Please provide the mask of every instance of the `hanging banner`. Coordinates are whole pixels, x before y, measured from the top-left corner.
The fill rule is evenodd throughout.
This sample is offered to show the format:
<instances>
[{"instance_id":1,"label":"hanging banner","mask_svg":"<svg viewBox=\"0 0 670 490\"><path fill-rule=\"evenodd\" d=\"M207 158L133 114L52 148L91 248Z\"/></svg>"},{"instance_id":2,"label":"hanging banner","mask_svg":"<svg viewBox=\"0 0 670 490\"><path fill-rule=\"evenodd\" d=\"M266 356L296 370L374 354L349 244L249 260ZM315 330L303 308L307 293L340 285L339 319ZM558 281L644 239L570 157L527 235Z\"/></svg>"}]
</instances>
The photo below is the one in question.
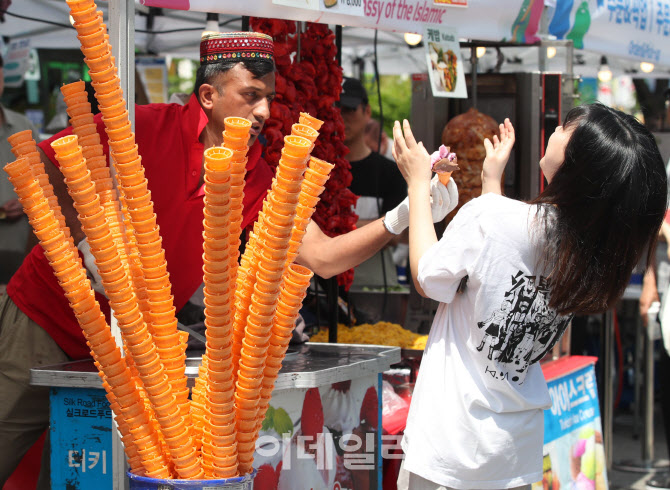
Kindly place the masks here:
<instances>
[{"instance_id":1,"label":"hanging banner","mask_svg":"<svg viewBox=\"0 0 670 490\"><path fill-rule=\"evenodd\" d=\"M670 64L670 0L640 0L635 2L620 0L585 0L578 2L557 0L555 5L548 28L549 33L560 40L565 39L573 41L576 48L651 62L665 65Z\"/></svg>"},{"instance_id":2,"label":"hanging banner","mask_svg":"<svg viewBox=\"0 0 670 490\"><path fill-rule=\"evenodd\" d=\"M4 83L5 87L20 87L23 83L24 77L30 66L30 39L19 39L9 43L7 47L7 51L4 57Z\"/></svg>"},{"instance_id":3,"label":"hanging banner","mask_svg":"<svg viewBox=\"0 0 670 490\"><path fill-rule=\"evenodd\" d=\"M542 6L542 0L507 0L502 10L498 0L481 0L469 3L465 0L442 0L448 3L438 3L433 0L361 0L361 6L354 0L333 0L259 0L252 2L240 2L236 0L140 0L143 5L187 10L224 13L228 15L259 15L266 18L272 18L371 28L389 31L422 33L425 26L459 26L459 35L465 38L498 41L510 39L514 31L536 33L540 17L526 15L530 3ZM456 5L469 8L448 8Z\"/></svg>"},{"instance_id":4,"label":"hanging banner","mask_svg":"<svg viewBox=\"0 0 670 490\"><path fill-rule=\"evenodd\" d=\"M464 75L458 36L454 29L443 27L439 28L427 27L424 33L424 44L426 51L426 58L433 96L438 97L467 98L467 92Z\"/></svg>"}]
</instances>

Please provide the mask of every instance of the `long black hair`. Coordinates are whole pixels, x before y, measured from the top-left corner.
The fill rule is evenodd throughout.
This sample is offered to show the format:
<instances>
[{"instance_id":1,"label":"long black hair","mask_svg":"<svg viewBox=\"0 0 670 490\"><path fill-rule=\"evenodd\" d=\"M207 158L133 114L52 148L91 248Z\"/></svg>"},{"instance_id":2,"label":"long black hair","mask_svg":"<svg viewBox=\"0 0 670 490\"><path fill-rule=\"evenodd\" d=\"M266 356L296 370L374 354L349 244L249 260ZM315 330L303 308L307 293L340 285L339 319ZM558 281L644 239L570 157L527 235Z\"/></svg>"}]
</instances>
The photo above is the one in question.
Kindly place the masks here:
<instances>
[{"instance_id":1,"label":"long black hair","mask_svg":"<svg viewBox=\"0 0 670 490\"><path fill-rule=\"evenodd\" d=\"M624 292L634 268L646 254L647 264L654 250L659 229L666 211L667 189L665 167L653 135L634 117L600 104L575 107L566 116L564 128L573 131L565 149L565 159L546 188L533 202L544 208L547 218L543 220L547 240L542 259L552 286L550 305L562 314L573 313L591 314L604 311L612 307Z\"/></svg>"},{"instance_id":2,"label":"long black hair","mask_svg":"<svg viewBox=\"0 0 670 490\"><path fill-rule=\"evenodd\" d=\"M194 87L194 93L197 95L201 86L205 83L212 84L215 77L230 70L239 63L242 63L247 70L251 72L254 78L261 78L266 75L275 71L275 65L273 61L262 58L254 58L241 60L237 59L233 60L229 59L213 63L204 64L199 67L196 73L196 77Z\"/></svg>"}]
</instances>

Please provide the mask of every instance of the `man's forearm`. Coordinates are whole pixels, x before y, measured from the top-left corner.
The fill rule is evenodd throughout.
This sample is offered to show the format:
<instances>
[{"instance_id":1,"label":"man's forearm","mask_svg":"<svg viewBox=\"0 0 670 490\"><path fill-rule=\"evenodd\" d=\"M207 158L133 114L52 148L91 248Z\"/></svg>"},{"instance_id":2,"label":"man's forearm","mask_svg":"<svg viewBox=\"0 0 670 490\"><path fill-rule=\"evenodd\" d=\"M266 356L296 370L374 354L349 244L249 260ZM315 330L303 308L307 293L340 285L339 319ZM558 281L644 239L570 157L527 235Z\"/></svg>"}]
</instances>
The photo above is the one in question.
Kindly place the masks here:
<instances>
[{"instance_id":1,"label":"man's forearm","mask_svg":"<svg viewBox=\"0 0 670 490\"><path fill-rule=\"evenodd\" d=\"M381 218L343 235L335 237L329 237L323 233L315 223L310 222L297 258L297 262L309 268L321 277L328 278L345 271L360 264L371 257L382 248L395 236L386 230Z\"/></svg>"}]
</instances>

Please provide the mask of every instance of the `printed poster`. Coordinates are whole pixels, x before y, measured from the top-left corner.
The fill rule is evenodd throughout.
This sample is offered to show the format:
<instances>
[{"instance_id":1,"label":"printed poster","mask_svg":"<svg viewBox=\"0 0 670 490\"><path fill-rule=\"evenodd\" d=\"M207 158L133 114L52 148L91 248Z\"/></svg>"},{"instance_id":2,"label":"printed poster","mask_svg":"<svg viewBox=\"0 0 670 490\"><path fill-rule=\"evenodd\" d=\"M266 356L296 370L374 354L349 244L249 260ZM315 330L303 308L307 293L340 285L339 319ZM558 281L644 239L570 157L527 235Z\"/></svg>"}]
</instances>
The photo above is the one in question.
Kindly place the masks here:
<instances>
[{"instance_id":1,"label":"printed poster","mask_svg":"<svg viewBox=\"0 0 670 490\"><path fill-rule=\"evenodd\" d=\"M466 88L458 36L455 29L444 27L426 27L424 31L424 42L426 53L426 58L433 96L438 97L467 98L467 88Z\"/></svg>"},{"instance_id":2,"label":"printed poster","mask_svg":"<svg viewBox=\"0 0 670 490\"><path fill-rule=\"evenodd\" d=\"M379 396L379 376L373 375L308 389L298 388L276 391L273 395L258 438L254 458L254 466L258 472L254 482L254 490L293 490L301 488L318 490L366 490L379 488L381 460L380 438L381 408ZM394 443L399 448L399 438Z\"/></svg>"},{"instance_id":3,"label":"printed poster","mask_svg":"<svg viewBox=\"0 0 670 490\"><path fill-rule=\"evenodd\" d=\"M136 60L136 70L144 87L150 103L168 103L168 92L167 69L165 58L150 58L138 57Z\"/></svg>"},{"instance_id":4,"label":"printed poster","mask_svg":"<svg viewBox=\"0 0 670 490\"><path fill-rule=\"evenodd\" d=\"M543 480L533 485L533 490L608 490L608 483L595 374L592 364L548 382L552 405L551 409L545 411L544 421L545 425L543 463Z\"/></svg>"}]
</instances>

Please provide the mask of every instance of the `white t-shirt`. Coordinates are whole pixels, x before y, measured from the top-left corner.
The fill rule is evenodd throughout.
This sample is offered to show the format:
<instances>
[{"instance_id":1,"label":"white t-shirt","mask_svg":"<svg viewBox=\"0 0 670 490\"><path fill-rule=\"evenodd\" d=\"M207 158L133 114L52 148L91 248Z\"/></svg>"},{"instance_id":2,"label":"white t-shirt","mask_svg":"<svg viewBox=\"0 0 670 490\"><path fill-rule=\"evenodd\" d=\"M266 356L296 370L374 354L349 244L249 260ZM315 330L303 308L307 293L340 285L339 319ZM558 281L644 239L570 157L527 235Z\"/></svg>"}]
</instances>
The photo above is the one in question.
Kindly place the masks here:
<instances>
[{"instance_id":1,"label":"white t-shirt","mask_svg":"<svg viewBox=\"0 0 670 490\"><path fill-rule=\"evenodd\" d=\"M486 489L515 487L542 480L543 410L552 406L539 361L564 332L570 318L559 316L548 307L546 279L540 276L537 266L542 226L537 226L537 208L496 194L487 194L464 205L446 230L443 237L420 259L418 276L421 287L429 297L440 302L427 342L411 404L403 444L406 470L434 482L458 489ZM468 279L465 291L457 293L460 282L467 275Z\"/></svg>"}]
</instances>

